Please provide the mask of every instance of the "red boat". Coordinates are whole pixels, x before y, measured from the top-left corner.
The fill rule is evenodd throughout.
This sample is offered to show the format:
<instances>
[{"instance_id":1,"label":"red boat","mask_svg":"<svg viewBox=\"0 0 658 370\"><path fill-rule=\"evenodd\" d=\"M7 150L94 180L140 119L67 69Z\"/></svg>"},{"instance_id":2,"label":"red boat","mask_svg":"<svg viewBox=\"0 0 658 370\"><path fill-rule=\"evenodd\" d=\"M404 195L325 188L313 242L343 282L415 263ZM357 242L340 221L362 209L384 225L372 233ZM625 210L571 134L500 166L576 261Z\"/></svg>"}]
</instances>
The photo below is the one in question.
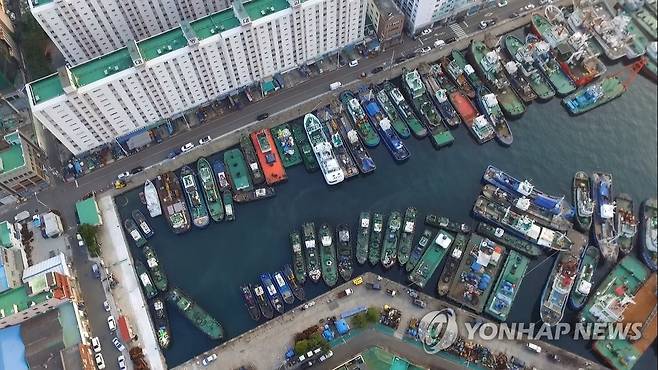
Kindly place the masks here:
<instances>
[{"instance_id":1,"label":"red boat","mask_svg":"<svg viewBox=\"0 0 658 370\"><path fill-rule=\"evenodd\" d=\"M250 138L257 154L258 160L265 175L265 180L267 184L271 186L277 183L287 180L287 176L269 129L262 129L251 133Z\"/></svg>"}]
</instances>

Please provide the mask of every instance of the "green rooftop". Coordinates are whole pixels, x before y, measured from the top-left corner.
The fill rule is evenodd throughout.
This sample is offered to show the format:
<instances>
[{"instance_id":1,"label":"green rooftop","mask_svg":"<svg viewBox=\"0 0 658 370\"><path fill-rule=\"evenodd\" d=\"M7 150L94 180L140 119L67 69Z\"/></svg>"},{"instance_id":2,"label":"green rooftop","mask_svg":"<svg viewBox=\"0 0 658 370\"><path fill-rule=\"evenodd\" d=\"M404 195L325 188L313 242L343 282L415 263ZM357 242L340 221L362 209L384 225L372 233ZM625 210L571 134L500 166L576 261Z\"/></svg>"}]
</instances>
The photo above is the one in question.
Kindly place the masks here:
<instances>
[{"instance_id":1,"label":"green rooftop","mask_svg":"<svg viewBox=\"0 0 658 370\"><path fill-rule=\"evenodd\" d=\"M197 37L201 40L208 38L220 32L234 28L240 25L239 20L234 15L233 8L229 8L214 14L204 17L192 22L191 26Z\"/></svg>"},{"instance_id":2,"label":"green rooftop","mask_svg":"<svg viewBox=\"0 0 658 370\"><path fill-rule=\"evenodd\" d=\"M100 217L100 213L95 199L91 197L76 203L76 210L80 224L87 224L97 226L102 224L102 221Z\"/></svg>"},{"instance_id":3,"label":"green rooftop","mask_svg":"<svg viewBox=\"0 0 658 370\"><path fill-rule=\"evenodd\" d=\"M42 5L44 5L53 2L53 0L31 0L32 5L35 7Z\"/></svg>"},{"instance_id":4,"label":"green rooftop","mask_svg":"<svg viewBox=\"0 0 658 370\"><path fill-rule=\"evenodd\" d=\"M253 0L243 4L252 22L253 21L268 15L288 8L289 4L287 0Z\"/></svg>"},{"instance_id":5,"label":"green rooftop","mask_svg":"<svg viewBox=\"0 0 658 370\"><path fill-rule=\"evenodd\" d=\"M71 68L71 72L77 86L80 87L92 83L112 74L125 70L133 66L133 63L127 48L123 48L94 59L87 62Z\"/></svg>"},{"instance_id":6,"label":"green rooftop","mask_svg":"<svg viewBox=\"0 0 658 370\"><path fill-rule=\"evenodd\" d=\"M10 171L23 166L25 163L22 146L18 132L14 132L4 136L4 140L10 145L7 149L0 151L0 175Z\"/></svg>"},{"instance_id":7,"label":"green rooftop","mask_svg":"<svg viewBox=\"0 0 658 370\"><path fill-rule=\"evenodd\" d=\"M0 317L7 317L24 310L28 308L32 305L32 302L38 304L43 302L50 298L51 294L50 292L44 292L31 296L28 295L28 290L27 285L23 285L23 286L0 293Z\"/></svg>"},{"instance_id":8,"label":"green rooftop","mask_svg":"<svg viewBox=\"0 0 658 370\"><path fill-rule=\"evenodd\" d=\"M138 47L144 60L151 60L167 53L187 46L187 41L180 27L171 30L138 42Z\"/></svg>"},{"instance_id":9,"label":"green rooftop","mask_svg":"<svg viewBox=\"0 0 658 370\"><path fill-rule=\"evenodd\" d=\"M0 246L7 248L9 248L13 245L11 241L10 234L12 233L11 226L8 221L4 221L0 223Z\"/></svg>"},{"instance_id":10,"label":"green rooftop","mask_svg":"<svg viewBox=\"0 0 658 370\"><path fill-rule=\"evenodd\" d=\"M53 98L64 94L64 92L57 73L54 74L36 81L30 83L34 99L34 103L36 104L40 102L49 100Z\"/></svg>"}]
</instances>

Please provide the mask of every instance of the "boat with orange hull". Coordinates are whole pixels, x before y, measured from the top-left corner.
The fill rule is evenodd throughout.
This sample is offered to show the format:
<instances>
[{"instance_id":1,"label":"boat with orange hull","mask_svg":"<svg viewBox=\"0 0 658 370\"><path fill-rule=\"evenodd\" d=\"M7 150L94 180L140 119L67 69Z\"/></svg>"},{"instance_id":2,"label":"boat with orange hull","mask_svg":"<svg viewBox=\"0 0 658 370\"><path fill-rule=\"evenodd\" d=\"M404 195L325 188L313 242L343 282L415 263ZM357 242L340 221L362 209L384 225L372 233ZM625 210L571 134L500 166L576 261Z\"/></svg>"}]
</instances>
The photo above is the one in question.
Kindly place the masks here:
<instances>
[{"instance_id":1,"label":"boat with orange hull","mask_svg":"<svg viewBox=\"0 0 658 370\"><path fill-rule=\"evenodd\" d=\"M446 90L449 99L452 104L464 123L471 126L474 120L478 115L478 112L473 104L466 94L460 90L446 74L442 67L435 71L435 78L441 87Z\"/></svg>"},{"instance_id":2,"label":"boat with orange hull","mask_svg":"<svg viewBox=\"0 0 658 370\"><path fill-rule=\"evenodd\" d=\"M287 176L269 129L263 129L252 132L250 138L255 149L261 167L265 175L266 183L271 186L280 182L287 180Z\"/></svg>"}]
</instances>

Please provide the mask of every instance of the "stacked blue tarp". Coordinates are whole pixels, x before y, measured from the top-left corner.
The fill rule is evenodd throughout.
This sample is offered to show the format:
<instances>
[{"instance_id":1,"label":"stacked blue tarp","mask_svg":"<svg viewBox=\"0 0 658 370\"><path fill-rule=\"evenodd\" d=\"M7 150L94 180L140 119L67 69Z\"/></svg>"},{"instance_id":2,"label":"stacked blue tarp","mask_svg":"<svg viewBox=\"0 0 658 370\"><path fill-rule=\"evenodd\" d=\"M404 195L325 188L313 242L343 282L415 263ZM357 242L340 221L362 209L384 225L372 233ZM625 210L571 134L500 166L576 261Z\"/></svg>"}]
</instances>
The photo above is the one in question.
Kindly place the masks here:
<instances>
[{"instance_id":1,"label":"stacked blue tarp","mask_svg":"<svg viewBox=\"0 0 658 370\"><path fill-rule=\"evenodd\" d=\"M336 321L335 324L337 331L340 335L343 335L349 332L350 328L347 322L343 319L340 319Z\"/></svg>"},{"instance_id":2,"label":"stacked blue tarp","mask_svg":"<svg viewBox=\"0 0 658 370\"><path fill-rule=\"evenodd\" d=\"M29 368L26 361L25 350L25 346L20 335L20 325L16 325L0 330L0 369L23 370L28 370Z\"/></svg>"}]
</instances>

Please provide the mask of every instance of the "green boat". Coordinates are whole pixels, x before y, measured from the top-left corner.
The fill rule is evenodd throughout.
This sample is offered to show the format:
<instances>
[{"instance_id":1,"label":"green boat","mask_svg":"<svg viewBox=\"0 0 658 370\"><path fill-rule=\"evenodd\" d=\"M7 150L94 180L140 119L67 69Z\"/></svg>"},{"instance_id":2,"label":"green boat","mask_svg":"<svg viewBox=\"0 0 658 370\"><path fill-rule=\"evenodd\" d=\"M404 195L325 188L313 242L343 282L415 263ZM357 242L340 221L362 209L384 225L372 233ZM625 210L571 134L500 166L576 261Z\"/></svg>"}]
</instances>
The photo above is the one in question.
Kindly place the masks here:
<instances>
[{"instance_id":1,"label":"green boat","mask_svg":"<svg viewBox=\"0 0 658 370\"><path fill-rule=\"evenodd\" d=\"M403 69L403 90L407 93L407 97L411 100L412 106L420 119L428 129L430 136L430 140L435 149L439 149L450 145L454 142L454 138L452 134L444 123L439 113L433 103L428 97L426 93L426 89L417 70L407 71Z\"/></svg>"},{"instance_id":2,"label":"green boat","mask_svg":"<svg viewBox=\"0 0 658 370\"><path fill-rule=\"evenodd\" d=\"M129 218L124 220L124 227L130 236L137 247L140 248L144 246L148 242L142 235L137 227L137 226L133 220Z\"/></svg>"},{"instance_id":3,"label":"green boat","mask_svg":"<svg viewBox=\"0 0 658 370\"><path fill-rule=\"evenodd\" d=\"M645 54L648 45L650 41L642 30L637 26L635 21L631 19L627 13L623 15L626 16L631 20L627 24L626 29L630 36L631 42L627 44L627 58L632 60L633 59L640 57Z\"/></svg>"},{"instance_id":4,"label":"green boat","mask_svg":"<svg viewBox=\"0 0 658 370\"><path fill-rule=\"evenodd\" d=\"M348 225L344 224L339 224L336 229L337 245L336 251L337 255L338 271L341 277L346 281L350 280L353 273L353 267L354 253Z\"/></svg>"},{"instance_id":5,"label":"green boat","mask_svg":"<svg viewBox=\"0 0 658 370\"><path fill-rule=\"evenodd\" d=\"M429 244L433 234L430 229L425 229L422 234L418 242L411 252L408 260L405 266L406 272L409 273L414 269L420 260L424 253L426 248Z\"/></svg>"},{"instance_id":6,"label":"green boat","mask_svg":"<svg viewBox=\"0 0 658 370\"><path fill-rule=\"evenodd\" d=\"M416 285L422 289L431 277L447 253L448 249L454 240L454 236L446 231L440 230L439 231L423 254L420 261L411 272L408 278L411 283Z\"/></svg>"},{"instance_id":7,"label":"green boat","mask_svg":"<svg viewBox=\"0 0 658 370\"><path fill-rule=\"evenodd\" d=\"M516 251L511 250L507 258L485 309L485 312L500 321L505 321L511 309L530 261L528 258Z\"/></svg>"},{"instance_id":8,"label":"green boat","mask_svg":"<svg viewBox=\"0 0 658 370\"><path fill-rule=\"evenodd\" d=\"M388 80L382 84L382 90L386 92L391 102L395 107L401 118L408 126L412 134L417 138L423 138L427 136L427 130L420 121L401 93L399 89L390 82Z\"/></svg>"},{"instance_id":9,"label":"green boat","mask_svg":"<svg viewBox=\"0 0 658 370\"><path fill-rule=\"evenodd\" d=\"M405 265L408 262L412 247L416 221L417 209L413 207L408 207L405 212L404 221L401 233L398 249L398 254L397 258L400 265L401 266Z\"/></svg>"},{"instance_id":10,"label":"green boat","mask_svg":"<svg viewBox=\"0 0 658 370\"><path fill-rule=\"evenodd\" d=\"M305 259L307 266L306 271L307 269L308 276L314 283L319 281L322 274L320 256L317 249L316 240L315 226L313 222L308 222L303 224L302 228L303 242L304 240Z\"/></svg>"},{"instance_id":11,"label":"green boat","mask_svg":"<svg viewBox=\"0 0 658 370\"><path fill-rule=\"evenodd\" d=\"M270 131L275 143L278 152L281 158L282 163L285 168L291 167L302 163L302 157L300 152L297 147L295 140L290 127L287 123L285 123L271 129Z\"/></svg>"},{"instance_id":12,"label":"green boat","mask_svg":"<svg viewBox=\"0 0 658 370\"><path fill-rule=\"evenodd\" d=\"M433 214L428 214L425 218L425 224L430 226L449 231L456 233L469 233L471 230L469 226L463 223L453 221L446 217Z\"/></svg>"},{"instance_id":13,"label":"green boat","mask_svg":"<svg viewBox=\"0 0 658 370\"><path fill-rule=\"evenodd\" d=\"M562 103L570 114L576 115L584 113L600 106L619 97L626 91L626 87L622 80L616 76L609 76L597 81L593 82L570 95L562 99Z\"/></svg>"},{"instance_id":14,"label":"green boat","mask_svg":"<svg viewBox=\"0 0 658 370\"><path fill-rule=\"evenodd\" d=\"M594 273L598 265L600 258L600 253L598 248L594 246L588 246L583 256L577 277L576 278L569 297L569 304L570 308L576 311L582 309L594 285L593 278Z\"/></svg>"},{"instance_id":15,"label":"green boat","mask_svg":"<svg viewBox=\"0 0 658 370\"><path fill-rule=\"evenodd\" d=\"M642 70L643 74L654 82L658 80L658 41L651 41L647 47L646 57L646 63Z\"/></svg>"},{"instance_id":16,"label":"green boat","mask_svg":"<svg viewBox=\"0 0 658 370\"><path fill-rule=\"evenodd\" d=\"M224 154L224 162L232 182L232 188L236 191L247 191L253 188L244 157L242 153L238 148L227 150Z\"/></svg>"},{"instance_id":17,"label":"green boat","mask_svg":"<svg viewBox=\"0 0 658 370\"><path fill-rule=\"evenodd\" d=\"M187 198L193 225L199 228L205 228L209 223L209 216L207 207L204 199L199 190L198 184L196 180L194 170L189 166L185 166L181 169L180 176L181 182Z\"/></svg>"},{"instance_id":18,"label":"green boat","mask_svg":"<svg viewBox=\"0 0 658 370\"><path fill-rule=\"evenodd\" d=\"M167 291L168 282L167 278L162 267L159 263L159 260L155 252L155 250L148 245L144 245L143 252L146 258L147 266L150 272L150 275L153 279L153 283L157 289L163 292Z\"/></svg>"},{"instance_id":19,"label":"green boat","mask_svg":"<svg viewBox=\"0 0 658 370\"><path fill-rule=\"evenodd\" d=\"M400 116L397 111L384 89L380 87L376 87L376 92L375 96L377 101L385 112L390 121L392 126L398 134L401 137L405 139L410 137L411 133L409 128L404 121Z\"/></svg>"},{"instance_id":20,"label":"green boat","mask_svg":"<svg viewBox=\"0 0 658 370\"><path fill-rule=\"evenodd\" d=\"M213 221L218 222L224 219L225 213L224 206L215 179L211 165L206 159L202 157L197 162L197 170L204 193L207 206L211 217Z\"/></svg>"},{"instance_id":21,"label":"green boat","mask_svg":"<svg viewBox=\"0 0 658 370\"><path fill-rule=\"evenodd\" d=\"M179 288L172 288L167 295L167 300L176 306L183 315L196 327L213 340L219 340L223 338L224 332L222 325L214 318L197 304Z\"/></svg>"},{"instance_id":22,"label":"green boat","mask_svg":"<svg viewBox=\"0 0 658 370\"><path fill-rule=\"evenodd\" d=\"M230 191L226 190L225 190L223 191L222 192L222 197L224 205L225 213L225 217L226 221L232 221L235 219L234 212L232 195Z\"/></svg>"},{"instance_id":23,"label":"green boat","mask_svg":"<svg viewBox=\"0 0 658 370\"><path fill-rule=\"evenodd\" d=\"M542 249L537 245L508 233L503 229L499 227L493 226L487 223L481 222L476 227L477 233L478 233L487 238L524 254L533 258L542 255L543 253Z\"/></svg>"},{"instance_id":24,"label":"green boat","mask_svg":"<svg viewBox=\"0 0 658 370\"><path fill-rule=\"evenodd\" d=\"M577 86L562 69L560 65L551 52L550 45L544 41L540 41L535 35L528 35L526 43L526 47L533 50L533 58L535 65L539 68L555 90L557 95L562 97L567 95L576 90ZM547 27L551 27L549 23Z\"/></svg>"},{"instance_id":25,"label":"green boat","mask_svg":"<svg viewBox=\"0 0 658 370\"><path fill-rule=\"evenodd\" d=\"M363 142L369 148L375 147L379 144L380 139L377 133L370 123L367 116L358 100L351 91L343 91L340 96L340 100L345 107L352 122Z\"/></svg>"},{"instance_id":26,"label":"green boat","mask_svg":"<svg viewBox=\"0 0 658 370\"><path fill-rule=\"evenodd\" d=\"M518 63L520 68L530 85L530 86L537 95L539 99L545 101L555 97L555 90L548 80L534 65L534 59L530 51L520 39L513 35L508 35L505 37L504 44L505 48L510 57Z\"/></svg>"},{"instance_id":27,"label":"green boat","mask_svg":"<svg viewBox=\"0 0 658 370\"><path fill-rule=\"evenodd\" d=\"M445 296L448 292L452 281L459 266L469 239L469 234L457 233L449 254L446 259L446 262L441 272L441 274L437 282L437 294L440 296Z\"/></svg>"},{"instance_id":28,"label":"green boat","mask_svg":"<svg viewBox=\"0 0 658 370\"><path fill-rule=\"evenodd\" d=\"M381 255L382 242L384 234L383 229L383 224L384 222L382 213L374 213L372 221L373 226L372 227L371 234L369 240L368 250L369 256L368 258L371 265L374 266L380 261Z\"/></svg>"},{"instance_id":29,"label":"green boat","mask_svg":"<svg viewBox=\"0 0 658 370\"><path fill-rule=\"evenodd\" d=\"M478 313L482 312L493 287L493 282L497 277L502 264L502 258L505 252L505 248L486 239L477 234L471 234L461 262L454 277L447 296L452 300ZM476 269L472 268L477 264Z\"/></svg>"},{"instance_id":30,"label":"green boat","mask_svg":"<svg viewBox=\"0 0 658 370\"><path fill-rule=\"evenodd\" d=\"M265 178L258 162L258 158L252 143L250 139L250 136L246 135L241 138L240 143L240 149L244 156L244 162L247 164L250 175L254 185L259 185L265 183ZM242 190L240 189L234 189L237 190ZM246 190L251 190L249 189L243 189ZM228 163L225 164L228 166Z\"/></svg>"},{"instance_id":31,"label":"green boat","mask_svg":"<svg viewBox=\"0 0 658 370\"><path fill-rule=\"evenodd\" d=\"M144 293L147 299L151 299L155 297L158 293L158 291L154 285L151 277L148 271L141 261L134 259L135 271L140 282Z\"/></svg>"},{"instance_id":32,"label":"green boat","mask_svg":"<svg viewBox=\"0 0 658 370\"><path fill-rule=\"evenodd\" d=\"M368 257L368 249L370 233L370 213L365 211L360 213L359 222L359 230L357 238L356 253L356 257L358 264L363 265L367 261Z\"/></svg>"},{"instance_id":33,"label":"green boat","mask_svg":"<svg viewBox=\"0 0 658 370\"><path fill-rule=\"evenodd\" d=\"M305 169L309 172L313 172L318 170L319 166L318 164L311 146L309 142L305 131L301 123L297 122L291 124L291 128L293 139L294 139L300 153Z\"/></svg>"},{"instance_id":34,"label":"green boat","mask_svg":"<svg viewBox=\"0 0 658 370\"><path fill-rule=\"evenodd\" d=\"M639 10L631 14L631 16L639 28L649 36L653 40L658 39L658 21L656 15L645 9L639 9Z\"/></svg>"},{"instance_id":35,"label":"green boat","mask_svg":"<svg viewBox=\"0 0 658 370\"><path fill-rule=\"evenodd\" d=\"M525 106L515 93L511 86L510 82L505 75L502 66L500 62L500 58L496 51L490 51L482 41L473 41L470 46L470 55L475 65L476 70L478 71L485 82L496 96L505 115L511 118L520 117L525 111Z\"/></svg>"},{"instance_id":36,"label":"green boat","mask_svg":"<svg viewBox=\"0 0 658 370\"><path fill-rule=\"evenodd\" d=\"M627 255L618 263L600 284L598 288L594 294L590 294L590 297L585 306L578 315L578 321L585 322L614 323L620 321L623 317L623 308L633 298L644 282L649 276L649 270L635 257L631 255Z\"/></svg>"},{"instance_id":37,"label":"green boat","mask_svg":"<svg viewBox=\"0 0 658 370\"><path fill-rule=\"evenodd\" d=\"M396 210L392 211L388 219L387 231L386 232L381 253L381 262L384 268L388 269L394 265L396 261L398 250L398 242L400 235L402 219L401 213Z\"/></svg>"},{"instance_id":38,"label":"green boat","mask_svg":"<svg viewBox=\"0 0 658 370\"><path fill-rule=\"evenodd\" d=\"M478 87L483 86L483 83L476 73L474 68L470 65L466 58L461 51L457 50L452 50L451 55L455 67L462 71L473 90L473 96L474 92Z\"/></svg>"},{"instance_id":39,"label":"green boat","mask_svg":"<svg viewBox=\"0 0 658 370\"><path fill-rule=\"evenodd\" d=\"M322 277L327 286L332 287L336 285L338 278L336 250L333 238L333 232L328 224L322 224L318 232L320 240L320 253Z\"/></svg>"},{"instance_id":40,"label":"green boat","mask_svg":"<svg viewBox=\"0 0 658 370\"><path fill-rule=\"evenodd\" d=\"M304 284L306 280L306 266L301 242L301 238L299 233L295 231L289 234L289 239L292 250L293 262L293 268L294 274L296 279L299 284Z\"/></svg>"}]
</instances>

